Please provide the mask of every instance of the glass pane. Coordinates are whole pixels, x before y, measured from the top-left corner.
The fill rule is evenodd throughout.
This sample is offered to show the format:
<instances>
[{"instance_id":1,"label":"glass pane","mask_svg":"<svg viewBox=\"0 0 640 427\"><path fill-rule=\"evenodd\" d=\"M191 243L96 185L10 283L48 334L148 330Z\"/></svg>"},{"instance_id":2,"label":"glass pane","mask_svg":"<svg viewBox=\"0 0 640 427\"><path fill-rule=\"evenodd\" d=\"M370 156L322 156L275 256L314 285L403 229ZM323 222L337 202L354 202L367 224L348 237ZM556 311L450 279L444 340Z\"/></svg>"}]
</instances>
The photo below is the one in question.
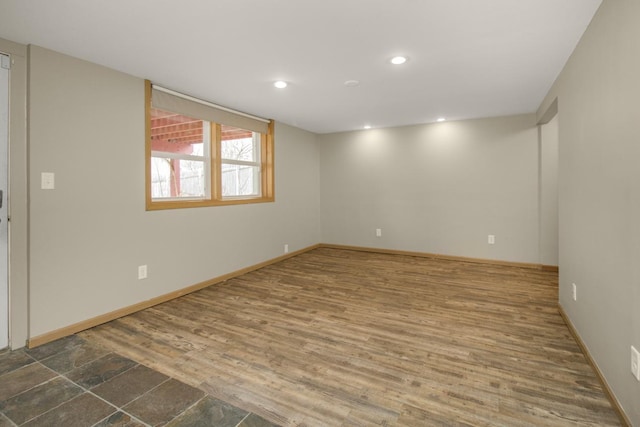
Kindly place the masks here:
<instances>
[{"instance_id":1,"label":"glass pane","mask_svg":"<svg viewBox=\"0 0 640 427\"><path fill-rule=\"evenodd\" d=\"M222 164L222 193L223 197L245 196L260 196L260 168L255 166L238 165Z\"/></svg>"},{"instance_id":2,"label":"glass pane","mask_svg":"<svg viewBox=\"0 0 640 427\"><path fill-rule=\"evenodd\" d=\"M203 198L205 195L205 184L206 180L205 161L181 160L157 157L153 157L151 164L151 174L152 198Z\"/></svg>"},{"instance_id":3,"label":"glass pane","mask_svg":"<svg viewBox=\"0 0 640 427\"><path fill-rule=\"evenodd\" d=\"M221 157L224 159L243 160L244 161L259 162L260 133L258 133L226 125L221 125Z\"/></svg>"},{"instance_id":4,"label":"glass pane","mask_svg":"<svg viewBox=\"0 0 640 427\"><path fill-rule=\"evenodd\" d=\"M201 120L153 108L151 108L151 139L152 151L157 151L173 153L179 153L188 155L205 156L203 142L209 140L208 123Z\"/></svg>"}]
</instances>

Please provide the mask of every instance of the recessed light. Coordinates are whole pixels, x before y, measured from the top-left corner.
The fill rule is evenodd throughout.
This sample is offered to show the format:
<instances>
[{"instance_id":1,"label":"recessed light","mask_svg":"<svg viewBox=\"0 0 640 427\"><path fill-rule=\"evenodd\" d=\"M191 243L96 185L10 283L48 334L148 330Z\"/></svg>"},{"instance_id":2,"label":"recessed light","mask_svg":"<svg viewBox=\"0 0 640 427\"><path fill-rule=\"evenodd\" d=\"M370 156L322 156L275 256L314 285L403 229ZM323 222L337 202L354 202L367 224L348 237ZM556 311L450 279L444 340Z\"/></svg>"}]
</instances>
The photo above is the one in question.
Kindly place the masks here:
<instances>
[{"instance_id":1,"label":"recessed light","mask_svg":"<svg viewBox=\"0 0 640 427\"><path fill-rule=\"evenodd\" d=\"M365 124L364 129L371 129L371 125L366 125Z\"/></svg>"},{"instance_id":2,"label":"recessed light","mask_svg":"<svg viewBox=\"0 0 640 427\"><path fill-rule=\"evenodd\" d=\"M357 80L348 80L344 82L344 85L348 87L355 87L359 85L361 83Z\"/></svg>"},{"instance_id":3,"label":"recessed light","mask_svg":"<svg viewBox=\"0 0 640 427\"><path fill-rule=\"evenodd\" d=\"M287 88L288 84L286 81L276 81L275 83L274 81L274 86L279 89Z\"/></svg>"},{"instance_id":4,"label":"recessed light","mask_svg":"<svg viewBox=\"0 0 640 427\"><path fill-rule=\"evenodd\" d=\"M444 122L446 119L443 117L441 117L437 119L437 122Z\"/></svg>"},{"instance_id":5,"label":"recessed light","mask_svg":"<svg viewBox=\"0 0 640 427\"><path fill-rule=\"evenodd\" d=\"M401 56L394 56L390 61L391 63L395 65L399 65L403 64L407 61L407 57Z\"/></svg>"}]
</instances>

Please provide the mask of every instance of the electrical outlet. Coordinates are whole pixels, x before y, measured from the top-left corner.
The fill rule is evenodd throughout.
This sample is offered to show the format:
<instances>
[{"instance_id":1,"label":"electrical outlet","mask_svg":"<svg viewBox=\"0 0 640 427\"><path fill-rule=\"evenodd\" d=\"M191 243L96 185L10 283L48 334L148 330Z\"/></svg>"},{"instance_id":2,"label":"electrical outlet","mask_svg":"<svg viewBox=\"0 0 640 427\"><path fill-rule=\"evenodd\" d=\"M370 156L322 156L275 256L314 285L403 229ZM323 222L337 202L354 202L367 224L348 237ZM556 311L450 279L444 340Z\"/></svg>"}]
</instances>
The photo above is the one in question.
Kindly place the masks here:
<instances>
[{"instance_id":1,"label":"electrical outlet","mask_svg":"<svg viewBox=\"0 0 640 427\"><path fill-rule=\"evenodd\" d=\"M147 277L148 272L147 269L147 265L142 265L138 267L138 278L139 280L146 279Z\"/></svg>"},{"instance_id":2,"label":"electrical outlet","mask_svg":"<svg viewBox=\"0 0 640 427\"><path fill-rule=\"evenodd\" d=\"M289 252L289 248L288 244L285 244L284 247L284 252L285 254Z\"/></svg>"},{"instance_id":3,"label":"electrical outlet","mask_svg":"<svg viewBox=\"0 0 640 427\"><path fill-rule=\"evenodd\" d=\"M488 244L492 244L491 245L495 244L495 235L488 235Z\"/></svg>"},{"instance_id":4,"label":"electrical outlet","mask_svg":"<svg viewBox=\"0 0 640 427\"><path fill-rule=\"evenodd\" d=\"M574 283L572 283L572 297L574 301L577 301L577 285Z\"/></svg>"},{"instance_id":5,"label":"electrical outlet","mask_svg":"<svg viewBox=\"0 0 640 427\"><path fill-rule=\"evenodd\" d=\"M637 349L633 346L631 346L631 371L635 378L639 381L640 381L640 354Z\"/></svg>"},{"instance_id":6,"label":"electrical outlet","mask_svg":"<svg viewBox=\"0 0 640 427\"><path fill-rule=\"evenodd\" d=\"M376 230L376 237L381 237L382 235L382 229L378 228Z\"/></svg>"}]
</instances>

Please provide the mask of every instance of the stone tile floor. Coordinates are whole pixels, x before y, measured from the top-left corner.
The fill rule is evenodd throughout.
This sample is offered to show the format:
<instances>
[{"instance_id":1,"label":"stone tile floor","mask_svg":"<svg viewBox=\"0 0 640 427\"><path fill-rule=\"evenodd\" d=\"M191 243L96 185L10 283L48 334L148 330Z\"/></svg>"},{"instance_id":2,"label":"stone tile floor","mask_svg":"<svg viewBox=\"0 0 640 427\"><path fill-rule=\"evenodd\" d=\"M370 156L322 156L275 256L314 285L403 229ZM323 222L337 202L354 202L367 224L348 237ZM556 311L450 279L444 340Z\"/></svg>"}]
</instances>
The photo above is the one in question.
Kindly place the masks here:
<instances>
[{"instance_id":1,"label":"stone tile floor","mask_svg":"<svg viewBox=\"0 0 640 427\"><path fill-rule=\"evenodd\" d=\"M74 427L90 426L101 427L114 426L127 427L150 426L190 427L220 426L225 427L276 427L271 422L207 395L203 391L176 380L138 363L85 341L80 337L73 335L33 349L0 352L0 427L15 426L57 426Z\"/></svg>"}]
</instances>

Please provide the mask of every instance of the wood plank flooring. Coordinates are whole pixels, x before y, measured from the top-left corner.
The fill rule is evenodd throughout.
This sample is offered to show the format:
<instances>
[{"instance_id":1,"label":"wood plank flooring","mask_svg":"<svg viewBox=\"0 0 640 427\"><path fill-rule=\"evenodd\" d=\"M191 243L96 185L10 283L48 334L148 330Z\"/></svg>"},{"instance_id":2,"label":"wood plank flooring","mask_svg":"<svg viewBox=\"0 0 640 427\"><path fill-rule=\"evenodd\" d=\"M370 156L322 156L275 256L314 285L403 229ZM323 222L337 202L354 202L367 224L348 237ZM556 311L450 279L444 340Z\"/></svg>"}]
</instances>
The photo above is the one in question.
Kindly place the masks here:
<instances>
[{"instance_id":1,"label":"wood plank flooring","mask_svg":"<svg viewBox=\"0 0 640 427\"><path fill-rule=\"evenodd\" d=\"M211 395L284 426L468 426L560 426L575 425L612 426L621 424L557 310L557 274L529 269L404 256L321 248L92 329L80 334L86 339L106 346L121 354L202 389Z\"/></svg>"}]
</instances>

